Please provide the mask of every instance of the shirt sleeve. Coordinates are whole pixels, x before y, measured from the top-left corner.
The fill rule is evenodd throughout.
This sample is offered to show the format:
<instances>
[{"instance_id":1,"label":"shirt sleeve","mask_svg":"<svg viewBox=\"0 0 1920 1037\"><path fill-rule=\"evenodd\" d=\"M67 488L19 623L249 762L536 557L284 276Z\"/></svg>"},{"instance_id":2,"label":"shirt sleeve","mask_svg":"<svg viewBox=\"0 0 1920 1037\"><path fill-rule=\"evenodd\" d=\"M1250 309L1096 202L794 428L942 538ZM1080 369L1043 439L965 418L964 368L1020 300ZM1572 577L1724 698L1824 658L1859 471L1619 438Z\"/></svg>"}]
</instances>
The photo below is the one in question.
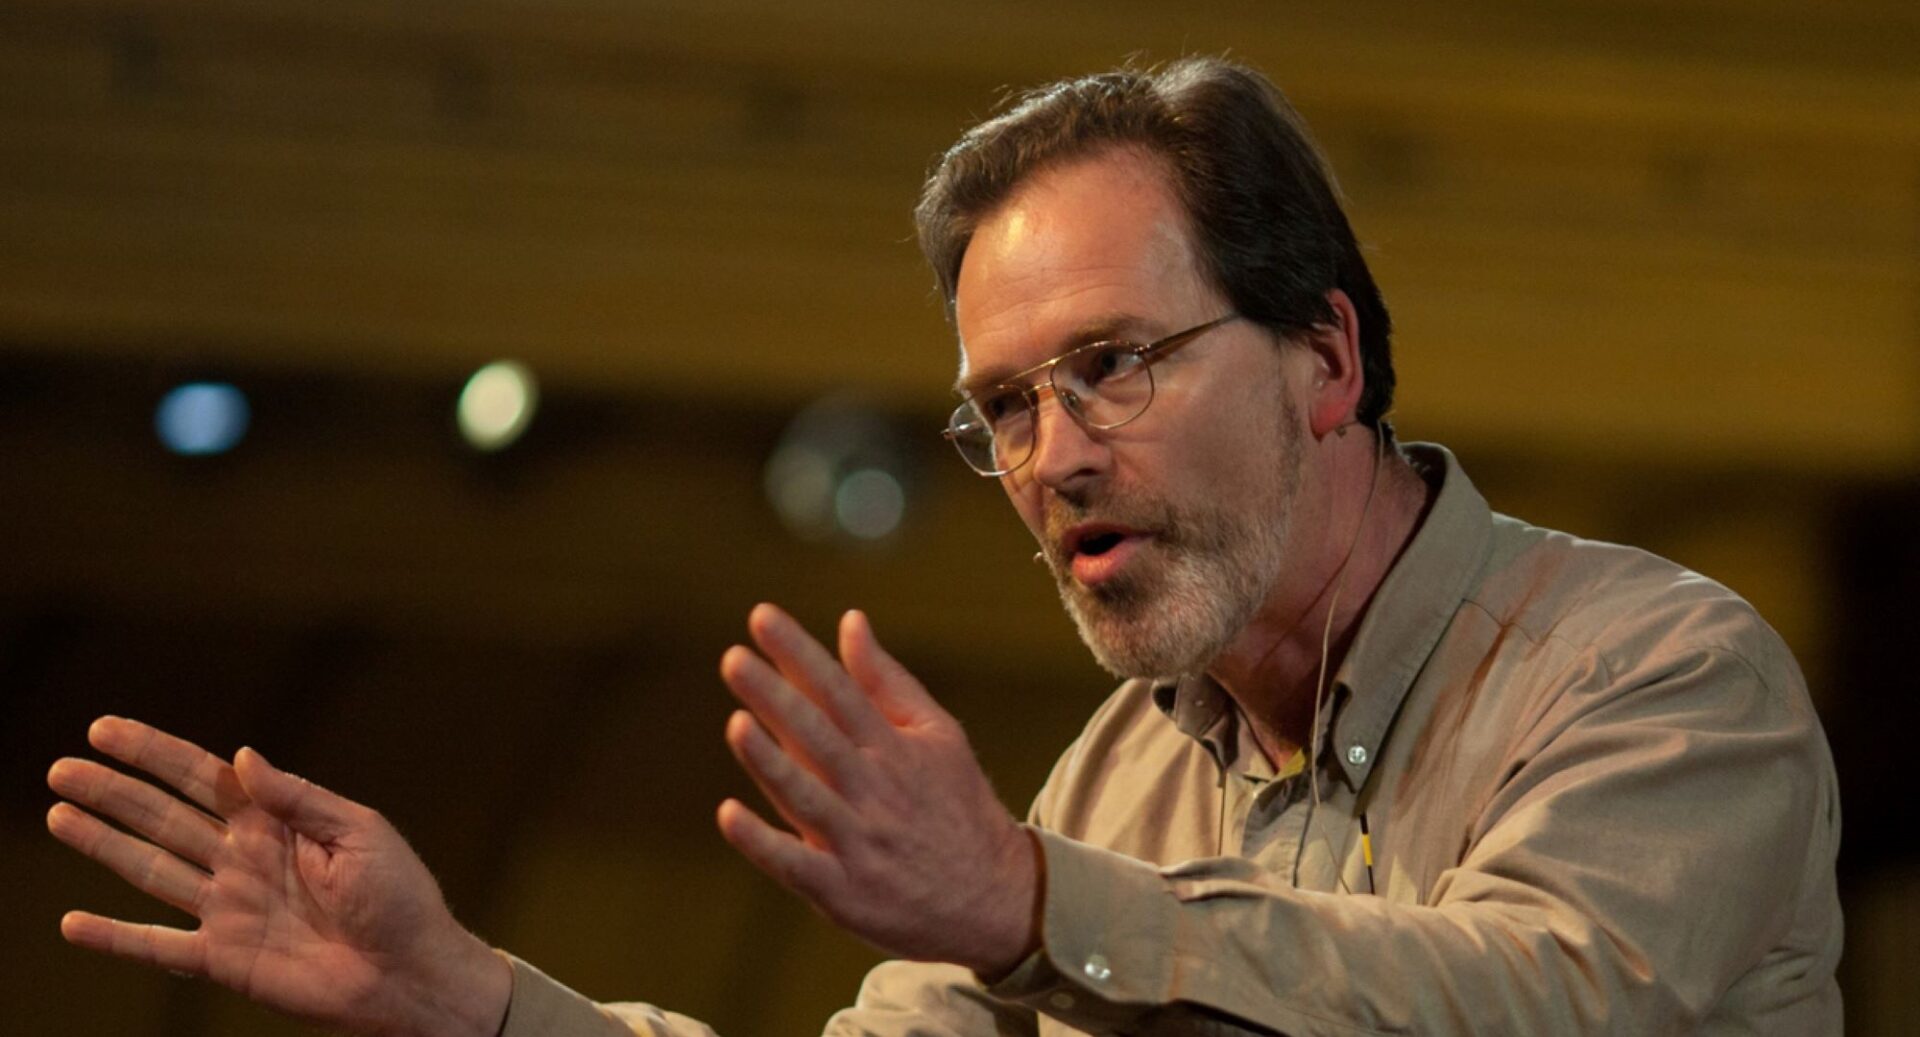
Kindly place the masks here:
<instances>
[{"instance_id":1,"label":"shirt sleeve","mask_svg":"<svg viewBox=\"0 0 1920 1037\"><path fill-rule=\"evenodd\" d=\"M1803 690L1775 688L1738 653L1713 650L1680 654L1634 673L1617 673L1590 654L1529 732L1517 733L1512 765L1464 839L1462 857L1415 903L1302 891L1245 859L1216 858L1160 868L1041 830L1046 880L1042 949L991 991L1090 1033L1276 1032L1295 1035L1422 1034L1655 1034L1695 1032L1730 986L1780 944L1807 882L1830 881L1838 821L1831 762ZM1819 982L1822 962L1802 970Z\"/></svg>"},{"instance_id":2,"label":"shirt sleeve","mask_svg":"<svg viewBox=\"0 0 1920 1037\"><path fill-rule=\"evenodd\" d=\"M1028 1007L991 996L971 971L961 966L891 960L878 966L867 975L855 1005L835 1015L824 1030L828 1037L1031 1037L1036 1031L1036 1014Z\"/></svg>"},{"instance_id":3,"label":"shirt sleeve","mask_svg":"<svg viewBox=\"0 0 1920 1037\"><path fill-rule=\"evenodd\" d=\"M711 1028L697 1020L643 1003L617 1003L599 1004L561 984L533 966L508 954L513 969L511 997L500 1037L717 1037Z\"/></svg>"},{"instance_id":4,"label":"shirt sleeve","mask_svg":"<svg viewBox=\"0 0 1920 1037\"><path fill-rule=\"evenodd\" d=\"M969 970L957 966L892 960L874 968L866 977L855 1005L834 1015L824 1030L829 1037L1021 1037L1035 1033L1035 1015L1029 1008L992 997ZM717 1037L714 1030L699 1020L640 1002L597 1003L563 985L526 962L508 955L513 967L513 991L500 1037Z\"/></svg>"}]
</instances>

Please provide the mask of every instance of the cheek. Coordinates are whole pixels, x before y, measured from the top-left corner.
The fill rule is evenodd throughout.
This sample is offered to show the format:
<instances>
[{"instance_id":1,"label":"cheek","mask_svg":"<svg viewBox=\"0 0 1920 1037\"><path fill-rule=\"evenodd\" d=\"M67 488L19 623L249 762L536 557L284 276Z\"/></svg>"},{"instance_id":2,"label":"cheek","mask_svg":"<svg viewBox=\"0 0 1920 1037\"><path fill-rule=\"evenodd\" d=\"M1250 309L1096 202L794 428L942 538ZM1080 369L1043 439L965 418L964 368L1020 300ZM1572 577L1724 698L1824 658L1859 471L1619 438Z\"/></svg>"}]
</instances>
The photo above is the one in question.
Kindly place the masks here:
<instances>
[{"instance_id":1,"label":"cheek","mask_svg":"<svg viewBox=\"0 0 1920 1037\"><path fill-rule=\"evenodd\" d=\"M1222 407L1203 424L1197 424L1184 455L1192 460L1169 476L1179 479L1189 487L1219 495L1230 494L1264 468L1278 463L1282 421L1280 400L1266 399L1260 401L1236 400L1234 406Z\"/></svg>"},{"instance_id":2,"label":"cheek","mask_svg":"<svg viewBox=\"0 0 1920 1037\"><path fill-rule=\"evenodd\" d=\"M1269 368L1230 387L1223 402L1216 411L1219 426L1227 433L1223 447L1248 454L1271 451L1282 438L1297 436L1301 430L1299 401L1292 397L1292 384L1285 371Z\"/></svg>"},{"instance_id":3,"label":"cheek","mask_svg":"<svg viewBox=\"0 0 1920 1037\"><path fill-rule=\"evenodd\" d=\"M1024 474L1028 467L1002 477L999 481L1002 489L1022 521L1036 537L1040 537L1045 529L1038 484Z\"/></svg>"}]
</instances>

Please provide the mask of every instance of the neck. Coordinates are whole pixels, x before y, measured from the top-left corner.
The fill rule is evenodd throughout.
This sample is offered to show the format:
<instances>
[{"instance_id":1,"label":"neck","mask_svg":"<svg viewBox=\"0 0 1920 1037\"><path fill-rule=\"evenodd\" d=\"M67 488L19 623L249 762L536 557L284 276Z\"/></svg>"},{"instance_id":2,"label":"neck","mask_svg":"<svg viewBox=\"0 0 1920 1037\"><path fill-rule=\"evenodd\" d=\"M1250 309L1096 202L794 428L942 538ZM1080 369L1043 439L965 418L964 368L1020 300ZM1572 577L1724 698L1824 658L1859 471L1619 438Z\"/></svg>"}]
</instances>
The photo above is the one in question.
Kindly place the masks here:
<instances>
[{"instance_id":1,"label":"neck","mask_svg":"<svg viewBox=\"0 0 1920 1037\"><path fill-rule=\"evenodd\" d=\"M1360 622L1388 571L1416 532L1432 492L1420 475L1395 450L1377 454L1375 438L1371 435L1346 438L1330 447L1323 508L1301 512L1296 519L1320 530L1296 529L1295 540L1315 562L1285 574L1266 605L1240 636L1207 672L1233 697L1269 760L1277 767L1310 741L1316 695L1323 680L1329 689Z\"/></svg>"}]
</instances>

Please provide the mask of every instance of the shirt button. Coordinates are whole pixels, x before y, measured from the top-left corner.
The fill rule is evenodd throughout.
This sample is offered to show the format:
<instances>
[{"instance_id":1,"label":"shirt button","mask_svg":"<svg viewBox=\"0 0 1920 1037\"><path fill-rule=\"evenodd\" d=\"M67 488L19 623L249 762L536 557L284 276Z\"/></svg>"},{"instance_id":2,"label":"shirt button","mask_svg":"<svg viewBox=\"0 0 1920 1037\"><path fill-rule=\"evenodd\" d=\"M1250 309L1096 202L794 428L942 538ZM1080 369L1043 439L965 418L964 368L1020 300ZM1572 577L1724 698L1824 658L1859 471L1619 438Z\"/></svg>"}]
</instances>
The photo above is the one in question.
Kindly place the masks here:
<instances>
[{"instance_id":1,"label":"shirt button","mask_svg":"<svg viewBox=\"0 0 1920 1037\"><path fill-rule=\"evenodd\" d=\"M1096 983L1104 983L1110 979L1112 973L1108 961L1100 954L1089 955L1083 970L1087 977Z\"/></svg>"},{"instance_id":2,"label":"shirt button","mask_svg":"<svg viewBox=\"0 0 1920 1037\"><path fill-rule=\"evenodd\" d=\"M1368 751L1364 745L1356 744L1349 747L1347 757L1350 763L1354 765L1364 765L1368 759Z\"/></svg>"},{"instance_id":3,"label":"shirt button","mask_svg":"<svg viewBox=\"0 0 1920 1037\"><path fill-rule=\"evenodd\" d=\"M1071 1009L1075 1003L1075 999L1071 993L1062 991L1053 993L1048 1000L1050 1005L1054 1008L1062 1011Z\"/></svg>"}]
</instances>

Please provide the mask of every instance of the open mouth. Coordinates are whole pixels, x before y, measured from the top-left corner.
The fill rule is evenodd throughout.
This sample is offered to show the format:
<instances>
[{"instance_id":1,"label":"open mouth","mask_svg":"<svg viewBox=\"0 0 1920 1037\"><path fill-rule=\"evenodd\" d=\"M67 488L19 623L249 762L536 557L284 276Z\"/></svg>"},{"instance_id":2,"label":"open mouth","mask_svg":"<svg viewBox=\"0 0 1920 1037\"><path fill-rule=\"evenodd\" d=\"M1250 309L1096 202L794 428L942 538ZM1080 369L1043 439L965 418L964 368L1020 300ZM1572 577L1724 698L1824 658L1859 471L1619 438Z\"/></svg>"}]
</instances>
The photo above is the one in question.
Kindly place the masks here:
<instances>
[{"instance_id":1,"label":"open mouth","mask_svg":"<svg viewBox=\"0 0 1920 1037\"><path fill-rule=\"evenodd\" d=\"M1090 523L1069 531L1062 544L1073 578L1084 587L1093 588L1116 579L1150 538L1149 534L1122 526Z\"/></svg>"},{"instance_id":2,"label":"open mouth","mask_svg":"<svg viewBox=\"0 0 1920 1037\"><path fill-rule=\"evenodd\" d=\"M1081 538L1075 548L1075 553L1096 557L1104 554L1119 545L1125 535L1117 531L1101 531Z\"/></svg>"},{"instance_id":3,"label":"open mouth","mask_svg":"<svg viewBox=\"0 0 1920 1037\"><path fill-rule=\"evenodd\" d=\"M1071 570L1083 583L1098 582L1112 577L1151 536L1147 532L1116 524L1089 522L1068 530L1061 542L1061 556L1066 559Z\"/></svg>"}]
</instances>

